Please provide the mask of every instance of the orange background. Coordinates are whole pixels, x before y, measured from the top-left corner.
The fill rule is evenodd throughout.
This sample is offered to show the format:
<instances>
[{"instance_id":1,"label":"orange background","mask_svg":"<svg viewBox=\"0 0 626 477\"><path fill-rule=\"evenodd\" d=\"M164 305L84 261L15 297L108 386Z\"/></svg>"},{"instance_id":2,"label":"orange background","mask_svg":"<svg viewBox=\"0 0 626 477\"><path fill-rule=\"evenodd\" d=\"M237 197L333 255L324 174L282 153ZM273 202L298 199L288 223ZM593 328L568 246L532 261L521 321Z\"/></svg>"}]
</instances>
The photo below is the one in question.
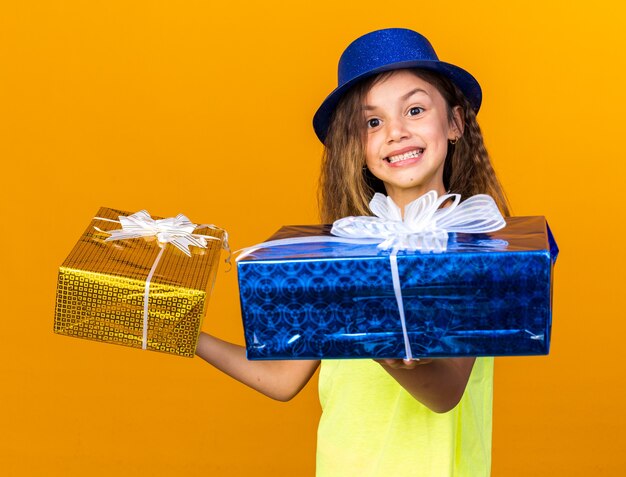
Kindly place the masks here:
<instances>
[{"instance_id":1,"label":"orange background","mask_svg":"<svg viewBox=\"0 0 626 477\"><path fill-rule=\"evenodd\" d=\"M624 222L620 210L624 180L625 37L623 8L616 2L502 2L316 1L305 7L286 1L243 2L89 1L68 0L61 2L4 2L0 8L1 279L2 311L0 358L0 475L13 475L313 476L318 401L314 382L289 404L275 403L220 374L204 362L58 336L51 333L57 269L100 205L167 216L182 212L197 222L212 222L230 230L234 249L261 241L283 224L317 222L315 193L321 148L309 124L315 109L334 86L336 62L347 43L366 31L389 26L412 27L429 37L443 59L464 66L478 78L486 92L480 118L488 146L517 215L547 215L562 252L556 267L552 353L549 357L501 358L496 365L493 472L494 476L562 476L617 475L623 471L625 379L622 363L626 324L621 304L624 282ZM235 275L221 268L203 328L230 341L243 342Z\"/></svg>"}]
</instances>

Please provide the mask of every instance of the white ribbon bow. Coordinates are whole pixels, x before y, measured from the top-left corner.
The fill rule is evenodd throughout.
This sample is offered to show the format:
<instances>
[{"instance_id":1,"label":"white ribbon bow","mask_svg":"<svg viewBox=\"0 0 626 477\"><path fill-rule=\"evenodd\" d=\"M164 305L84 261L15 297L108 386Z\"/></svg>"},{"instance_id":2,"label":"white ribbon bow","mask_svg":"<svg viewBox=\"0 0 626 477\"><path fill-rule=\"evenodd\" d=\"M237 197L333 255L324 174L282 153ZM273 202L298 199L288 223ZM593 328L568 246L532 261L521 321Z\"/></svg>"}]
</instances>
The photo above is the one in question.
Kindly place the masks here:
<instances>
[{"instance_id":1,"label":"white ribbon bow","mask_svg":"<svg viewBox=\"0 0 626 477\"><path fill-rule=\"evenodd\" d=\"M381 239L378 249L413 250L440 252L447 250L448 232L473 233L483 233L492 232L503 228L506 224L494 201L490 196L482 194L473 196L461 203L459 194L446 194L439 197L436 191L432 190L405 206L404 220L399 207L390 198L379 193L375 194L369 205L376 217L364 216L343 218L334 222L331 233L336 236L350 238L366 238ZM453 203L447 207L439 208L448 199L453 199Z\"/></svg>"},{"instance_id":2,"label":"white ribbon bow","mask_svg":"<svg viewBox=\"0 0 626 477\"><path fill-rule=\"evenodd\" d=\"M207 248L207 239L214 240L220 240L215 237L191 233L199 226L190 221L185 215L179 214L175 217L156 220L151 217L147 211L143 210L128 216L119 216L119 222L122 225L122 229L106 231L111 235L104 241L112 241L143 237L155 236L161 245L171 243L188 256L192 256L189 248L191 245L203 248Z\"/></svg>"}]
</instances>

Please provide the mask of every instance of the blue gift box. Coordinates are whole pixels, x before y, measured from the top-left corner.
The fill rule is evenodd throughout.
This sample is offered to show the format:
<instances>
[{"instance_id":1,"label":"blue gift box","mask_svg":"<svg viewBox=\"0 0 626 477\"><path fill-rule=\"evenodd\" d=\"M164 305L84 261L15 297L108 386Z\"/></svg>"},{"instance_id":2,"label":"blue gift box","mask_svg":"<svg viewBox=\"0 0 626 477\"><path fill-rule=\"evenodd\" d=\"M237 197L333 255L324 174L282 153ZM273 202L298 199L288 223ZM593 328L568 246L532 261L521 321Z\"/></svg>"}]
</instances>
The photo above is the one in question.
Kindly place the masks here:
<instances>
[{"instance_id":1,"label":"blue gift box","mask_svg":"<svg viewBox=\"0 0 626 477\"><path fill-rule=\"evenodd\" d=\"M508 226L496 232L484 234L449 234L448 249L441 253L398 252L397 259L407 331L403 331L392 282L389 252L378 250L375 244L321 243L303 243L259 249L238 261L240 296L248 359L388 358L405 358L405 336L414 357L424 357L540 355L549 353L551 324L552 272L558 249L544 217L514 217L506 219ZM330 235L330 225L282 227L271 239Z\"/></svg>"}]
</instances>

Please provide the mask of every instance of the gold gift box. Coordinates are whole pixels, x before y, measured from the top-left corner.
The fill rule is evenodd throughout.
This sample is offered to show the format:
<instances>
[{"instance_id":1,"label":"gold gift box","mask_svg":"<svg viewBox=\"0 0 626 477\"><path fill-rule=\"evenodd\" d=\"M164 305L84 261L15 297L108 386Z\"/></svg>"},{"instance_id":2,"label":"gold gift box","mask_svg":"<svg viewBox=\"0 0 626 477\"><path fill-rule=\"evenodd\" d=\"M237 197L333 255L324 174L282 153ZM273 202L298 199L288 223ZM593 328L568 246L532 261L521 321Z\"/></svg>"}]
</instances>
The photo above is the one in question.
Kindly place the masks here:
<instances>
[{"instance_id":1,"label":"gold gift box","mask_svg":"<svg viewBox=\"0 0 626 477\"><path fill-rule=\"evenodd\" d=\"M143 348L144 318L144 299L147 278L161 248L156 238L136 238L105 242L108 230L121 229L121 224L113 222L120 216L130 216L127 212L102 207L59 269L54 326L54 333L139 348ZM150 281L147 311L147 332L146 349L190 357L194 356L208 295L214 283L225 233L222 229L206 227L195 229L194 234L216 237L220 240L207 239L207 248L191 247L191 258L171 244L167 243Z\"/></svg>"}]
</instances>

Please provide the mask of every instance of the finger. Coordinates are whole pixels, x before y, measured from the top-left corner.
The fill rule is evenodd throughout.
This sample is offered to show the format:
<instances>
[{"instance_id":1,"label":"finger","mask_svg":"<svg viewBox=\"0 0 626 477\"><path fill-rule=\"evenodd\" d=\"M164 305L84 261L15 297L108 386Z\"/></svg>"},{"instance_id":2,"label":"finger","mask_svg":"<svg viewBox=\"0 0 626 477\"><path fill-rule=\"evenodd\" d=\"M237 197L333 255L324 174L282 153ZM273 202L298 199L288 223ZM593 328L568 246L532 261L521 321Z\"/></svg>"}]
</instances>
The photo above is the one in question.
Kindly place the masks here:
<instances>
[{"instance_id":1,"label":"finger","mask_svg":"<svg viewBox=\"0 0 626 477\"><path fill-rule=\"evenodd\" d=\"M425 358L414 358L410 360L404 358L403 362L404 366L403 367L407 369L413 369L419 366L425 365L431 363L433 359Z\"/></svg>"},{"instance_id":2,"label":"finger","mask_svg":"<svg viewBox=\"0 0 626 477\"><path fill-rule=\"evenodd\" d=\"M418 361L417 365L424 365L432 363L433 359L425 358L420 358Z\"/></svg>"},{"instance_id":3,"label":"finger","mask_svg":"<svg viewBox=\"0 0 626 477\"><path fill-rule=\"evenodd\" d=\"M398 359L387 358L385 359L378 359L374 361L376 361L380 364L387 367L394 369L397 369L403 366L402 362L403 364L402 360Z\"/></svg>"}]
</instances>

